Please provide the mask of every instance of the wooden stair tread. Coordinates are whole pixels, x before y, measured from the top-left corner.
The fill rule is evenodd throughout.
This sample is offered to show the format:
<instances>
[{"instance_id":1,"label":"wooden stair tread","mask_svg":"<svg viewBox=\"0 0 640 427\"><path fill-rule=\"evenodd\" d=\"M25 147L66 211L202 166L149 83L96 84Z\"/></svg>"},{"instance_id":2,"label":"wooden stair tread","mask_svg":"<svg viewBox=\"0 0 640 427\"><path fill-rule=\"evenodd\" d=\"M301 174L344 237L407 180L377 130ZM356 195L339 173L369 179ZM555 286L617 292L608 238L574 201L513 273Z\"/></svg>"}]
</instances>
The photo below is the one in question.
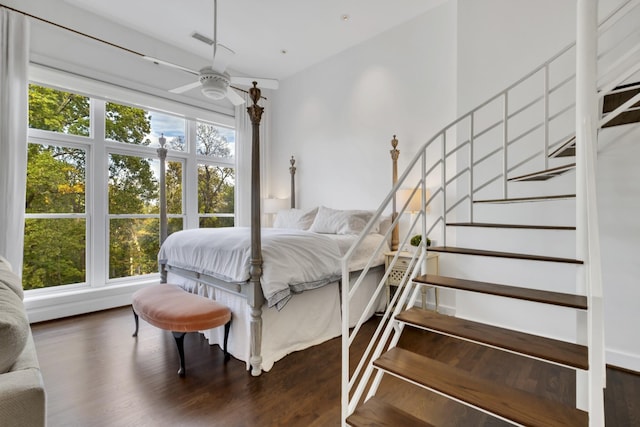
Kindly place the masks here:
<instances>
[{"instance_id":1,"label":"wooden stair tread","mask_svg":"<svg viewBox=\"0 0 640 427\"><path fill-rule=\"evenodd\" d=\"M573 136L551 153L549 155L550 158L563 157L574 157L575 155L576 144L575 136Z\"/></svg>"},{"instance_id":2,"label":"wooden stair tread","mask_svg":"<svg viewBox=\"0 0 640 427\"><path fill-rule=\"evenodd\" d=\"M528 202L545 201L549 200L564 199L569 199L577 197L575 194L567 194L565 195L536 196L528 197L523 197L499 199L474 200L474 203L507 203Z\"/></svg>"},{"instance_id":3,"label":"wooden stair tread","mask_svg":"<svg viewBox=\"0 0 640 427\"><path fill-rule=\"evenodd\" d=\"M576 230L576 226L561 226L539 225L510 224L490 223L464 222L456 222L454 223L446 223L447 226L477 227L492 228L504 228L525 229L548 230Z\"/></svg>"},{"instance_id":4,"label":"wooden stair tread","mask_svg":"<svg viewBox=\"0 0 640 427\"><path fill-rule=\"evenodd\" d=\"M588 414L584 411L533 395L524 391L499 384L494 381L483 379L475 376L471 373L396 347L380 356L373 364L378 368L423 386L499 416L527 426L553 427L558 426L588 426Z\"/></svg>"},{"instance_id":5,"label":"wooden stair tread","mask_svg":"<svg viewBox=\"0 0 640 427\"><path fill-rule=\"evenodd\" d=\"M428 427L433 427L433 425L426 422L376 397L372 397L366 402L358 407L346 420L347 424L353 427L392 427L405 426Z\"/></svg>"},{"instance_id":6,"label":"wooden stair tread","mask_svg":"<svg viewBox=\"0 0 640 427\"><path fill-rule=\"evenodd\" d=\"M564 307L587 310L587 299L585 296L533 289L492 283L427 274L415 277L414 281L420 283L460 290L482 293L492 295L548 304Z\"/></svg>"},{"instance_id":7,"label":"wooden stair tread","mask_svg":"<svg viewBox=\"0 0 640 427\"><path fill-rule=\"evenodd\" d=\"M617 108L632 98L640 92L640 87L638 83L633 83L627 85L619 86L606 95L604 96L602 110L603 117ZM640 101L634 104L624 112L619 115L602 126L604 128L639 122L640 120Z\"/></svg>"},{"instance_id":8,"label":"wooden stair tread","mask_svg":"<svg viewBox=\"0 0 640 427\"><path fill-rule=\"evenodd\" d=\"M611 127L640 122L640 109L635 109L631 110L620 113L619 115L606 123L601 127L606 128Z\"/></svg>"},{"instance_id":9,"label":"wooden stair tread","mask_svg":"<svg viewBox=\"0 0 640 427\"><path fill-rule=\"evenodd\" d=\"M547 180L565 173L571 170L575 169L575 163L571 163L573 164L569 164L536 172L518 176L509 179L507 180L513 182L532 181L542 181Z\"/></svg>"},{"instance_id":10,"label":"wooden stair tread","mask_svg":"<svg viewBox=\"0 0 640 427\"><path fill-rule=\"evenodd\" d=\"M527 356L554 362L566 366L581 369L588 369L588 351L586 346L548 338L480 323L441 314L432 311L424 310L415 307L399 314L396 319L420 328L461 338L467 340L507 350Z\"/></svg>"},{"instance_id":11,"label":"wooden stair tread","mask_svg":"<svg viewBox=\"0 0 640 427\"><path fill-rule=\"evenodd\" d=\"M617 87L604 96L602 109L602 113L605 114L613 111L639 93L640 93L640 85L636 82L631 84ZM631 108L636 108L640 107L640 101L631 106Z\"/></svg>"},{"instance_id":12,"label":"wooden stair tread","mask_svg":"<svg viewBox=\"0 0 640 427\"><path fill-rule=\"evenodd\" d=\"M583 264L583 261L574 259L566 258L552 257L539 255L516 253L492 251L457 247L445 246L430 246L427 250L435 252L469 255L473 255L506 258L528 260L539 261L556 262L576 264Z\"/></svg>"}]
</instances>

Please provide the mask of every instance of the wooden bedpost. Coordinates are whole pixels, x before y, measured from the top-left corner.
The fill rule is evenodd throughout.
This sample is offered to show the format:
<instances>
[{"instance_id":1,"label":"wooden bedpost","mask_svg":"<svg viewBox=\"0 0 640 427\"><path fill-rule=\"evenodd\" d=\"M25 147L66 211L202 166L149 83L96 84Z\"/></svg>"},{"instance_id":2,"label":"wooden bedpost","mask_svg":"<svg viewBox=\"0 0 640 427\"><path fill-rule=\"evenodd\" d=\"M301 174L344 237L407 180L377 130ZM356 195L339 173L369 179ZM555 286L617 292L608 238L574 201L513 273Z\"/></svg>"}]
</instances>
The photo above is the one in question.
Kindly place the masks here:
<instances>
[{"instance_id":1,"label":"wooden bedpost","mask_svg":"<svg viewBox=\"0 0 640 427\"><path fill-rule=\"evenodd\" d=\"M157 153L159 157L160 165L160 189L160 222L159 226L160 230L160 246L166 240L168 232L167 233L168 225L167 218L166 195L166 162L167 150L165 147L166 139L162 133L159 139L160 148L157 149Z\"/></svg>"},{"instance_id":2,"label":"wooden bedpost","mask_svg":"<svg viewBox=\"0 0 640 427\"><path fill-rule=\"evenodd\" d=\"M251 375L256 376L261 374L262 359L261 354L262 328L262 309L264 298L261 288L260 280L262 272L261 231L261 216L260 165L260 144L259 127L264 108L257 104L262 93L254 80L253 87L249 89L249 94L253 104L246 108L252 124L251 207L251 240L250 281L251 291L248 296L248 300L251 310L250 330L251 334L250 353Z\"/></svg>"},{"instance_id":3,"label":"wooden bedpost","mask_svg":"<svg viewBox=\"0 0 640 427\"><path fill-rule=\"evenodd\" d=\"M397 162L400 152L397 148L398 142L395 135L393 135L393 139L391 140L391 144L393 148L390 152L392 160L392 187L396 186L398 171L397 166ZM399 241L399 224L396 224L392 231L391 245L391 249L394 251L398 249ZM392 222L396 221L397 215L396 195L394 192L392 203Z\"/></svg>"},{"instance_id":4,"label":"wooden bedpost","mask_svg":"<svg viewBox=\"0 0 640 427\"><path fill-rule=\"evenodd\" d=\"M296 172L295 161L294 156L291 156L290 163L291 165L289 169L290 170L291 178L291 185L290 208L294 209L296 204L295 201L295 181L294 177Z\"/></svg>"},{"instance_id":5,"label":"wooden bedpost","mask_svg":"<svg viewBox=\"0 0 640 427\"><path fill-rule=\"evenodd\" d=\"M165 147L166 139L162 133L159 142L160 146L157 150L160 164L160 181L159 188L160 192L159 199L160 209L159 240L159 244L161 247L167 237L168 233L167 208L166 195L166 158L168 150ZM167 283L167 273L165 264L161 262L160 267L161 283Z\"/></svg>"}]
</instances>

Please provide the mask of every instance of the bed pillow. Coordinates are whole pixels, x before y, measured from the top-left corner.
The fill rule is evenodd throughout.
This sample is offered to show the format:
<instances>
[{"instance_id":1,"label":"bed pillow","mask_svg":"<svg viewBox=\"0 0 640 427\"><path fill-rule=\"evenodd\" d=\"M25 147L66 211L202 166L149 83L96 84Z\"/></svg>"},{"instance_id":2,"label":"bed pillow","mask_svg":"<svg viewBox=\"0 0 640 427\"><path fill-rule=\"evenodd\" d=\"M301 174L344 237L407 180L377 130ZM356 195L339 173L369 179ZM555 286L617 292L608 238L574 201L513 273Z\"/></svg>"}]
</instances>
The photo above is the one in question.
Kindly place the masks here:
<instances>
[{"instance_id":1,"label":"bed pillow","mask_svg":"<svg viewBox=\"0 0 640 427\"><path fill-rule=\"evenodd\" d=\"M318 211L318 207L306 210L291 208L293 209L282 210L277 213L273 226L275 228L282 228L293 229L308 230L311 226L315 218Z\"/></svg>"},{"instance_id":2,"label":"bed pillow","mask_svg":"<svg viewBox=\"0 0 640 427\"><path fill-rule=\"evenodd\" d=\"M379 222L379 234L385 235L391 226L392 221L392 217L389 215L385 215L387 216L382 216Z\"/></svg>"},{"instance_id":3,"label":"bed pillow","mask_svg":"<svg viewBox=\"0 0 640 427\"><path fill-rule=\"evenodd\" d=\"M320 206L314 221L311 226L310 231L318 233L331 234L360 234L364 229L373 216L375 212L363 210L337 210ZM377 223L370 231L370 233L378 233L379 229Z\"/></svg>"}]
</instances>

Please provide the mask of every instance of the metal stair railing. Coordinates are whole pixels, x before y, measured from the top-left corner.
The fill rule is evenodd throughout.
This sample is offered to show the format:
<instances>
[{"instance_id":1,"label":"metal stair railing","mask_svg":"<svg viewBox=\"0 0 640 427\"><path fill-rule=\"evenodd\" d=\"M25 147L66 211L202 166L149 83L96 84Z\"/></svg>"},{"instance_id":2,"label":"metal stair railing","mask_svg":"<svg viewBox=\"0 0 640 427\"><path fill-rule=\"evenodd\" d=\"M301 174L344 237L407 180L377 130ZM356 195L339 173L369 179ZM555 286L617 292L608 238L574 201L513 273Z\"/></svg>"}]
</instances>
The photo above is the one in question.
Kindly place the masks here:
<instances>
[{"instance_id":1,"label":"metal stair railing","mask_svg":"<svg viewBox=\"0 0 640 427\"><path fill-rule=\"evenodd\" d=\"M397 343L402 329L392 319L403 307L412 306L419 291L410 280L417 274L427 274L426 247L427 236L436 237L445 247L447 243L446 223L449 216L474 218L473 203L480 195L499 193L506 200L509 196L509 175L525 167L548 169L549 153L575 135L575 107L575 69L560 64L575 54L577 44L573 43L508 87L444 127L423 145L413 157L404 172L382 202L369 224L342 259L342 425L359 403L374 394L380 381L380 373L373 378L372 360ZM423 242L411 260L408 269L363 354L353 359L358 362L352 369L350 349L366 319L363 314L353 326L349 325L350 302L370 270L385 251L384 244L379 245L363 270L359 274L349 273L349 262L365 237L384 215L394 209L398 190L407 188L420 193L422 208L410 223L400 242L399 248L405 247L416 229ZM622 61L614 60L604 68L609 76L601 76L598 82L600 103L606 93L640 72L640 58L630 55ZM640 0L625 0L599 24L599 37L615 28L619 33L620 22L640 6ZM602 288L586 288L586 294L596 296L595 308L589 315L589 324L601 329L603 323L601 305ZM590 252L589 257L598 257L597 261L587 264L599 269L599 246L591 240L597 236L597 224L591 216L586 226ZM383 292L389 273L399 258L396 254L363 313L369 312ZM394 227L398 226L407 210L408 200L397 212L385 236L389 241ZM637 95L603 119L598 125L613 118L640 99ZM477 170L488 165L499 170L479 182ZM595 186L587 184L585 197L591 207L595 207ZM461 167L453 161L459 156L467 156L467 167ZM597 60L609 59L612 47L601 51ZM617 34L619 38L633 41L636 28L631 33ZM603 353L603 341L596 343L589 339L589 345ZM524 90L526 97L517 92L533 84L538 86L538 91ZM517 159L510 156L516 146L524 155ZM518 120L534 113L534 120L521 124ZM535 148L533 140L541 136L543 143ZM600 273L585 271L587 278ZM497 135L499 143L492 145L492 138ZM587 167L588 174L594 173L595 167ZM551 131L556 123L561 130ZM457 191L449 191L455 183ZM631 48L636 54L640 49ZM428 216L426 209L433 210Z\"/></svg>"}]
</instances>

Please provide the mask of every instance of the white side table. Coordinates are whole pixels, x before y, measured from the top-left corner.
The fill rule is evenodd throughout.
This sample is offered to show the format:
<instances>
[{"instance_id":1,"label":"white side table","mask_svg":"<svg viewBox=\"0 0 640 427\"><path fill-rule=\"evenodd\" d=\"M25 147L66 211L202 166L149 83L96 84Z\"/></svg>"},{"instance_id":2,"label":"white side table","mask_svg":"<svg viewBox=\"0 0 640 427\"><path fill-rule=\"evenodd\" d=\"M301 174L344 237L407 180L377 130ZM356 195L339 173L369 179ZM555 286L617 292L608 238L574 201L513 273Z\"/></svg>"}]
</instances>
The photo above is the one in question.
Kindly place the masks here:
<instances>
[{"instance_id":1,"label":"white side table","mask_svg":"<svg viewBox=\"0 0 640 427\"><path fill-rule=\"evenodd\" d=\"M391 293L392 289L398 286L402 278L409 267L413 254L401 250L395 265L391 268L390 266L393 259L398 251L385 252L385 270L391 269L386 282L387 300L387 306L391 299ZM427 271L431 274L439 275L439 254L427 252ZM426 310L426 295L428 286L421 286L421 307ZM438 310L438 289L436 286L435 291L435 309ZM410 270L409 275L412 274Z\"/></svg>"}]
</instances>

